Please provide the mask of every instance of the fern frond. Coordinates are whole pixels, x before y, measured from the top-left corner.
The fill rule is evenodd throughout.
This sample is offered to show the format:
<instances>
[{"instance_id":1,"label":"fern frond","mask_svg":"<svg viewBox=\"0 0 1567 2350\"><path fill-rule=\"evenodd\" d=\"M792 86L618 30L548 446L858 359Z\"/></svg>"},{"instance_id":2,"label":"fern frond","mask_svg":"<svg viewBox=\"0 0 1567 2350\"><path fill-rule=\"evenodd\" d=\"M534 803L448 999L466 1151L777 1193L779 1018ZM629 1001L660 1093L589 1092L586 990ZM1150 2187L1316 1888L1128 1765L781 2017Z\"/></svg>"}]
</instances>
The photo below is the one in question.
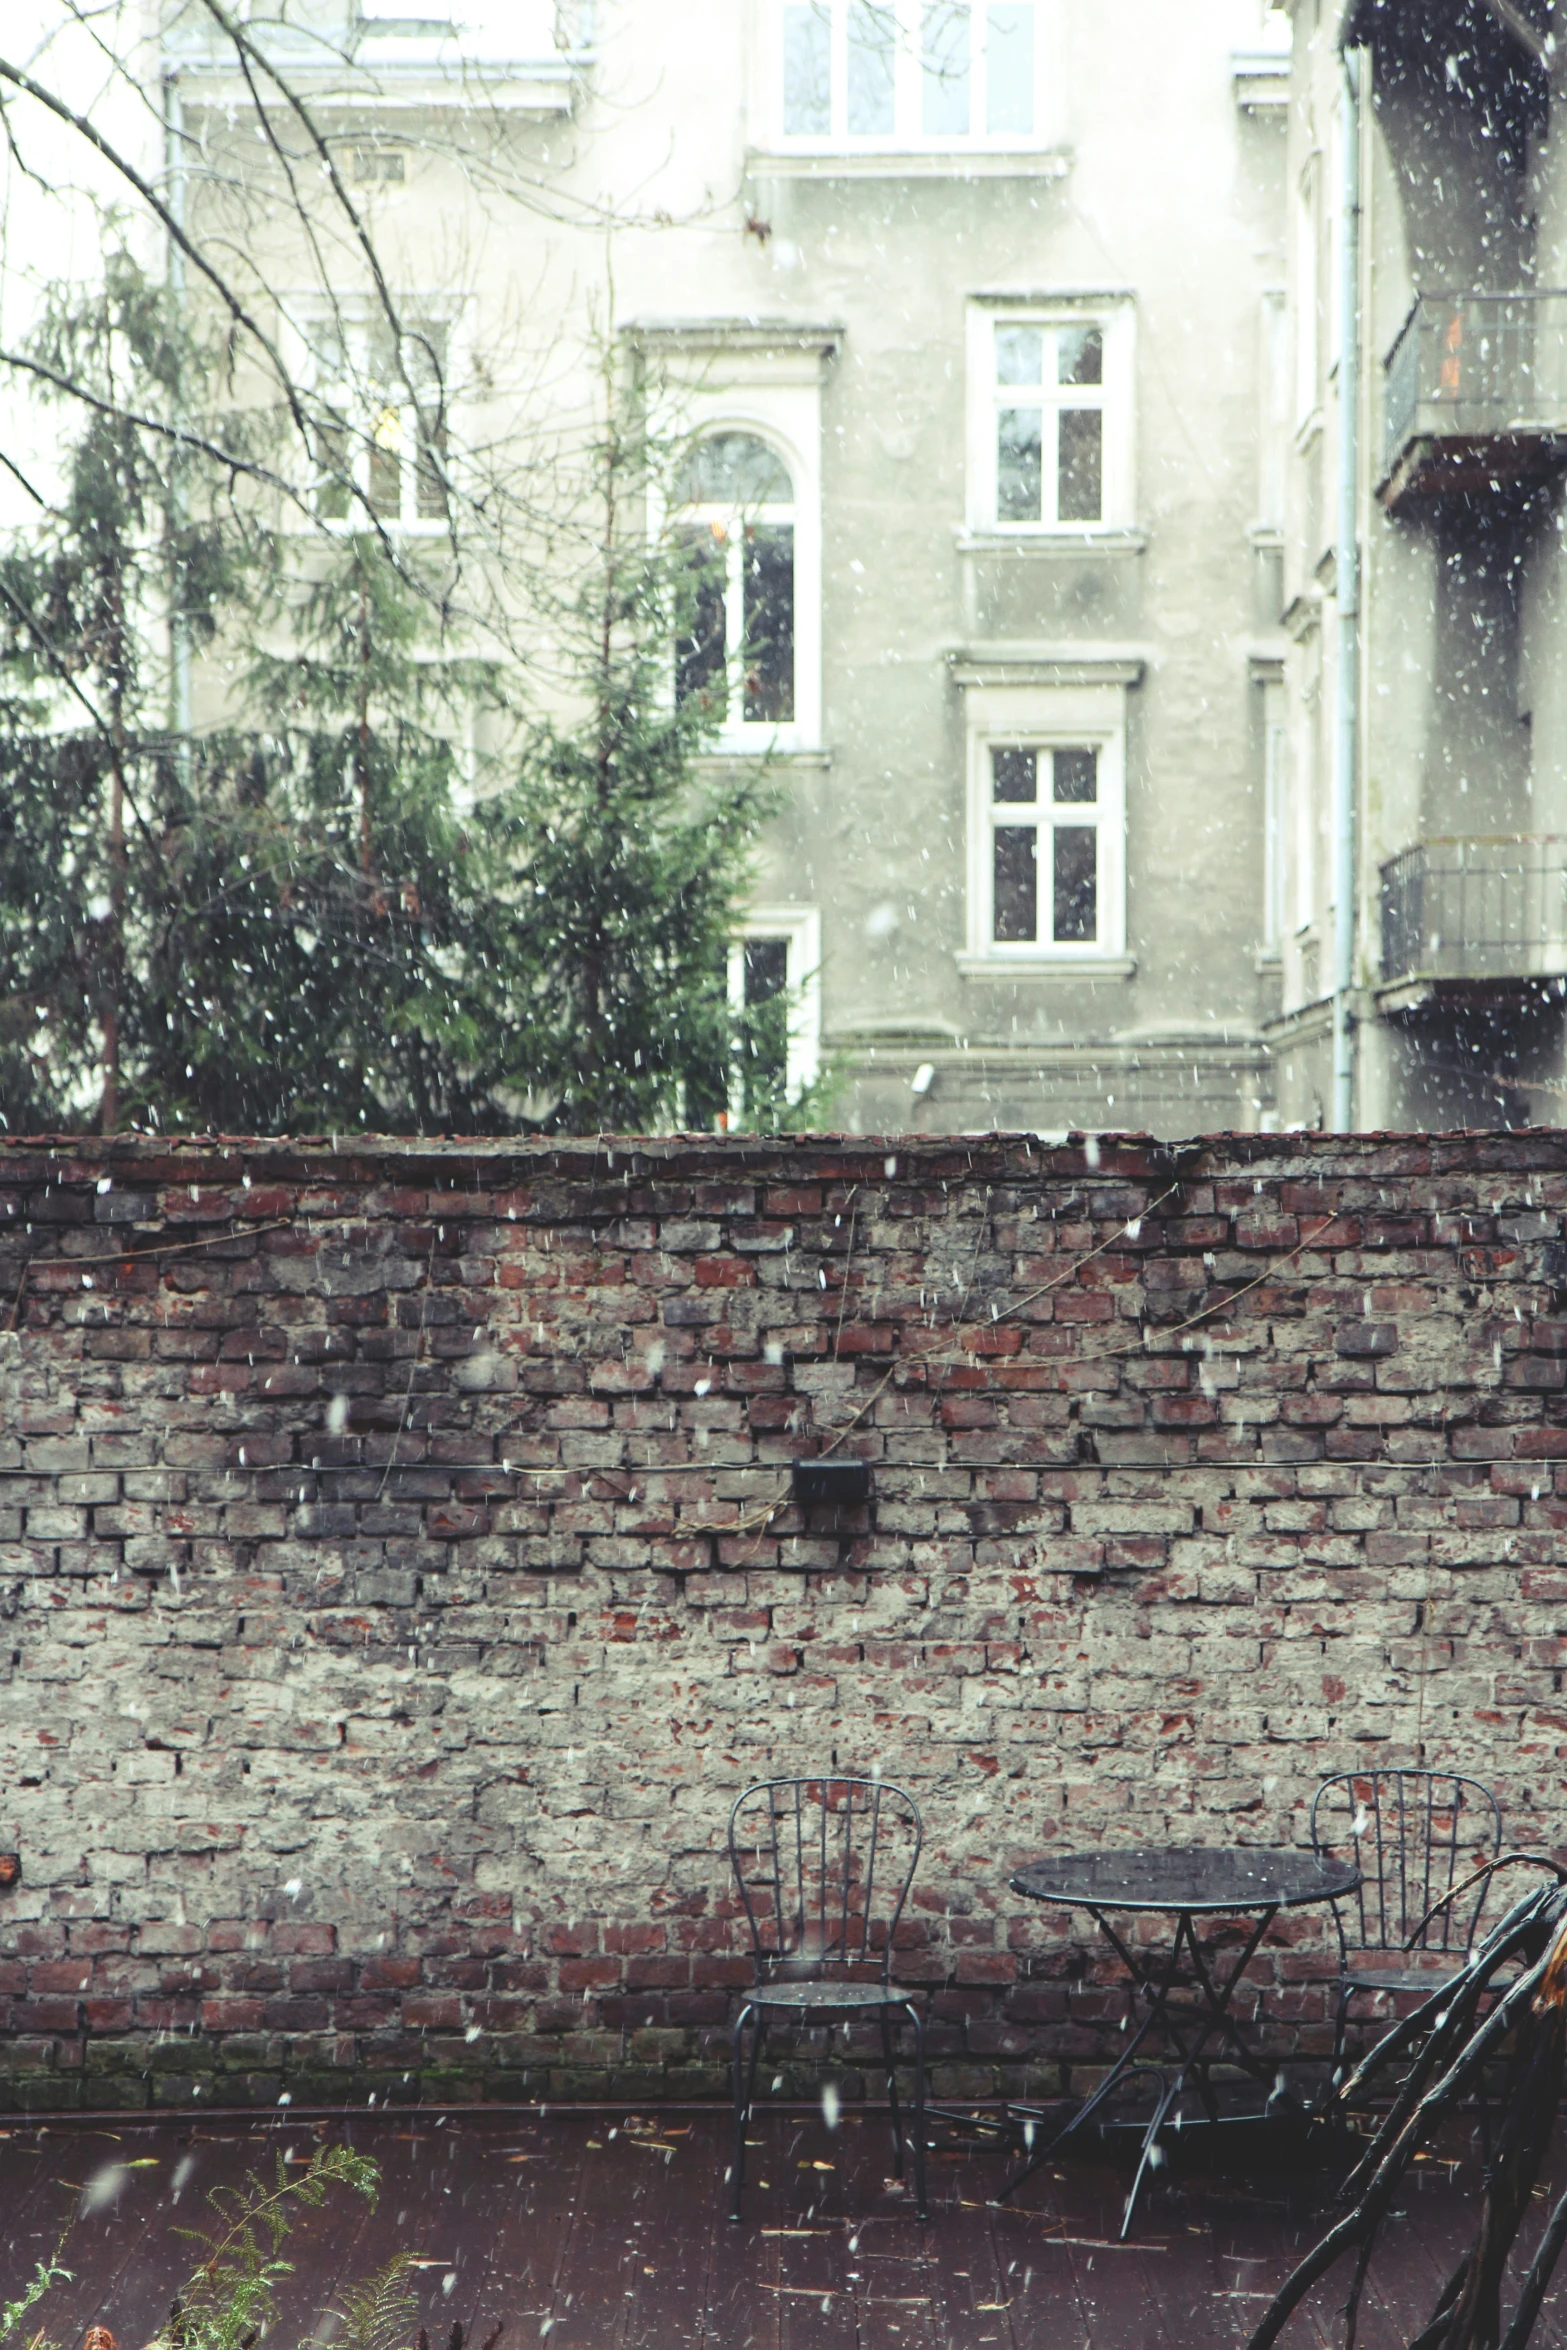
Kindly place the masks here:
<instances>
[{"instance_id":1,"label":"fern frond","mask_svg":"<svg viewBox=\"0 0 1567 2350\"><path fill-rule=\"evenodd\" d=\"M407 2251L396 2255L366 2281L346 2292L338 2309L342 2329L336 2340L340 2350L406 2350L408 2327L417 2303L407 2285L418 2256Z\"/></svg>"},{"instance_id":2,"label":"fern frond","mask_svg":"<svg viewBox=\"0 0 1567 2350\"><path fill-rule=\"evenodd\" d=\"M277 2288L294 2265L281 2255L297 2206L318 2207L334 2185L345 2185L375 2201L380 2173L374 2161L343 2146L319 2148L304 2167L279 2158L273 2187L251 2172L242 2188L216 2187L207 2198L222 2225L206 2232L189 2231L206 2251L182 2292L178 2322L181 2350L249 2350L274 2320Z\"/></svg>"}]
</instances>

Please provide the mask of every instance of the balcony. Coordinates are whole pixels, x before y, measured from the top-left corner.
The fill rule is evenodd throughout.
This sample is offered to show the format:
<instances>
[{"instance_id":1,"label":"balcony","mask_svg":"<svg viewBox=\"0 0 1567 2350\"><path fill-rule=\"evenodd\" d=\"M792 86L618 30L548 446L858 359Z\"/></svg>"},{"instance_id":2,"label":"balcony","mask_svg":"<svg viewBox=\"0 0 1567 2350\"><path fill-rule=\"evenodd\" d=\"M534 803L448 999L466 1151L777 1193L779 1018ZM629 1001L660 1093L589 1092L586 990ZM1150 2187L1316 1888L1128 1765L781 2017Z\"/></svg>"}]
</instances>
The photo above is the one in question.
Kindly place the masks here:
<instances>
[{"instance_id":1,"label":"balcony","mask_svg":"<svg viewBox=\"0 0 1567 2350\"><path fill-rule=\"evenodd\" d=\"M1526 294L1431 294L1418 297L1386 362L1384 472L1378 495L1394 513L1441 495L1493 495L1514 484L1545 478L1567 464L1567 290Z\"/></svg>"},{"instance_id":2,"label":"balcony","mask_svg":"<svg viewBox=\"0 0 1567 2350\"><path fill-rule=\"evenodd\" d=\"M1506 992L1567 974L1567 836L1440 837L1412 846L1381 867L1382 995L1386 1010L1413 1009L1442 991L1467 994Z\"/></svg>"},{"instance_id":3,"label":"balcony","mask_svg":"<svg viewBox=\"0 0 1567 2350\"><path fill-rule=\"evenodd\" d=\"M460 9L450 0L332 0L314 0L310 10L250 12L249 41L315 111L363 118L399 137L397 118L466 103L501 112L547 117L568 113L589 51L573 44L588 21L584 7L561 0L470 0ZM198 9L182 19L166 45L164 71L179 73L188 106L234 117L256 105L254 82L228 37L213 28Z\"/></svg>"}]
</instances>

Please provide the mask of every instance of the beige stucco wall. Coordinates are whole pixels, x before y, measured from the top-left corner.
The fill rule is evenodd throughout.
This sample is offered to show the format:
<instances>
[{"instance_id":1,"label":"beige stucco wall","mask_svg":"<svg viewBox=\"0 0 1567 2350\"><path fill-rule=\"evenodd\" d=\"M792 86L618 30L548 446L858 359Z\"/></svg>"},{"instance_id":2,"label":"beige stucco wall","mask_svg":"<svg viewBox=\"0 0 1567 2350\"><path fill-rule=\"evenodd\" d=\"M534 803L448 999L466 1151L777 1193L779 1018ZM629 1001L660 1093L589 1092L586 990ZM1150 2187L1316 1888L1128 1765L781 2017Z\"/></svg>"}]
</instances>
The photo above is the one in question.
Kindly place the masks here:
<instances>
[{"instance_id":1,"label":"beige stucco wall","mask_svg":"<svg viewBox=\"0 0 1567 2350\"><path fill-rule=\"evenodd\" d=\"M591 332L654 321L667 351L701 320L839 330L820 366L821 736L780 761L787 799L759 861L757 902L820 912L823 1048L844 1072L834 1117L847 1125L1253 1127L1271 1114L1271 1081L1258 1030L1276 983L1261 969L1264 805L1260 680L1278 673L1276 515L1262 514L1262 297L1283 286L1282 109L1238 104L1232 57L1265 37L1259 0L1190 0L1176 32L1160 0L1131 0L1114 14L1046 4L1048 148L1010 170L920 167L840 176L831 158L781 171L755 150L766 70L760 9L669 0L608 0L564 117L380 113L377 130L408 147L407 179L368 200L391 280L412 291L458 291L489 381L472 426L538 457L577 432L596 392ZM1126 961L1116 976L967 977L966 690L953 676L960 657L1015 661L1045 649L1055 661L1120 659L1126 683ZM1124 295L1135 322L1132 530L1110 548L964 554L969 298L995 293ZM729 366L718 336L697 369L709 405ZM274 284L290 269L281 246L262 257ZM204 116L218 146L231 133L215 105ZM910 1084L922 1063L937 1073L922 1096Z\"/></svg>"}]
</instances>

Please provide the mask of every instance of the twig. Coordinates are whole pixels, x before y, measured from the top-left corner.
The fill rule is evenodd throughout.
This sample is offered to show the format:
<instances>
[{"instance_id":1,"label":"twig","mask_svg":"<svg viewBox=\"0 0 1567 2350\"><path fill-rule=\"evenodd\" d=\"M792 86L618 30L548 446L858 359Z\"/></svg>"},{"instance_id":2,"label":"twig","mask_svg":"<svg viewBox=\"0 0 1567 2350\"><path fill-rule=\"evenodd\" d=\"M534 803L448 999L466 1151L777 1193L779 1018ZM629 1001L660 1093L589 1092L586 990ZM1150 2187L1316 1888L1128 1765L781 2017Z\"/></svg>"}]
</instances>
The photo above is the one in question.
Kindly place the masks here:
<instances>
[{"instance_id":1,"label":"twig","mask_svg":"<svg viewBox=\"0 0 1567 2350\"><path fill-rule=\"evenodd\" d=\"M1139 1216L1119 1225L1110 1237L1075 1260L1058 1275L995 1313L992 1326L1003 1322L1032 1303L1066 1285L1086 1266L1128 1237L1134 1225L1138 1225L1180 1189L1179 1180L1156 1198ZM916 1365L925 1370L951 1367L967 1349L949 1349L944 1355L929 1351L898 1357L848 1420L841 1424L819 1457L825 1457L835 1450L874 1405L900 1370Z\"/></svg>"},{"instance_id":2,"label":"twig","mask_svg":"<svg viewBox=\"0 0 1567 2350\"><path fill-rule=\"evenodd\" d=\"M855 1245L857 1209L853 1204L859 1186L855 1184L849 1195L850 1220L848 1242L840 1288L840 1303L833 1345L833 1360L838 1360L843 1324L848 1298L849 1280Z\"/></svg>"},{"instance_id":3,"label":"twig","mask_svg":"<svg viewBox=\"0 0 1567 2350\"><path fill-rule=\"evenodd\" d=\"M29 1277L35 1266L58 1265L73 1271L80 1267L113 1264L117 1265L145 1258L176 1256L292 1225L296 1219L291 1216L282 1216L231 1229L193 1241L171 1243L90 1256L70 1258L38 1254L25 1260L11 1311L11 1330L18 1329L20 1307Z\"/></svg>"},{"instance_id":4,"label":"twig","mask_svg":"<svg viewBox=\"0 0 1567 2350\"><path fill-rule=\"evenodd\" d=\"M1559 1884L1567 1884L1567 1870L1548 1856L1519 1851L1502 1856L1482 1866L1434 1902L1402 1945L1406 1951L1414 1949L1429 1922L1464 1893L1504 1868L1521 1864L1541 1867L1554 1873Z\"/></svg>"},{"instance_id":5,"label":"twig","mask_svg":"<svg viewBox=\"0 0 1567 2350\"><path fill-rule=\"evenodd\" d=\"M1555 56L1555 42L1550 36L1541 34L1520 8L1513 4L1513 0L1485 0L1490 12L1518 45L1550 76Z\"/></svg>"},{"instance_id":6,"label":"twig","mask_svg":"<svg viewBox=\"0 0 1567 2350\"><path fill-rule=\"evenodd\" d=\"M1260 1274L1237 1290L1205 1307L1178 1324L1165 1328L1145 1329L1137 1342L1124 1348L1108 1349L1087 1359L1111 1360L1142 1351L1149 1337L1165 1340L1178 1337L1212 1315L1231 1308L1247 1295L1272 1280L1283 1266L1288 1264L1319 1240L1327 1229L1342 1216L1343 1211L1335 1211L1324 1219L1315 1232L1302 1239L1295 1247L1273 1262Z\"/></svg>"},{"instance_id":7,"label":"twig","mask_svg":"<svg viewBox=\"0 0 1567 2350\"><path fill-rule=\"evenodd\" d=\"M383 1497L395 1464L398 1446L406 1429L419 1366L422 1361L427 1320L427 1311L433 1275L433 1261L437 1239L432 1236L421 1303L420 1317L415 1355L410 1365L409 1379L404 1395L397 1429L392 1440L387 1462L377 1493L377 1501Z\"/></svg>"},{"instance_id":8,"label":"twig","mask_svg":"<svg viewBox=\"0 0 1567 2350\"><path fill-rule=\"evenodd\" d=\"M1351 2247L1360 2254L1345 2311L1351 2350L1360 2294L1375 2239L1421 2143L1453 2107L1508 2032L1517 2029L1502 2128L1486 2174L1481 2214L1472 2248L1444 2287L1432 2318L1410 2350L1488 2350L1500 2337L1500 2293L1505 2267L1554 2128L1567 2044L1567 1892L1560 1886L1525 1895L1456 1980L1437 1991L1419 2015L1441 2009L1421 2062L1342 2192L1356 2201L1296 2268L1263 2317L1246 2350L1269 2350L1307 2293ZM1408 2027L1387 2036L1335 2095L1339 2103L1401 2053ZM1477 2022L1496 1969L1518 1957L1525 1969ZM1433 2085L1424 2086L1440 2057L1457 2048ZM1507 2340L1517 2350L1526 2338L1514 2325Z\"/></svg>"}]
</instances>

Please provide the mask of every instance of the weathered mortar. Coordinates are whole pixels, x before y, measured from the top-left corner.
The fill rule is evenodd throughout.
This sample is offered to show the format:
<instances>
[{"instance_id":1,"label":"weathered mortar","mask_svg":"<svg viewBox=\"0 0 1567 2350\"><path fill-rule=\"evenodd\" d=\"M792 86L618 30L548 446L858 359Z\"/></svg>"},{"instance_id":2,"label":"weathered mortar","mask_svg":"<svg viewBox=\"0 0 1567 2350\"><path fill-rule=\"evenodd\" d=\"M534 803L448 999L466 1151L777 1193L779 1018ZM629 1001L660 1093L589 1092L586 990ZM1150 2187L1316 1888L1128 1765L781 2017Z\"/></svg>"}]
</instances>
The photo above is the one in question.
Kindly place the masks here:
<instances>
[{"instance_id":1,"label":"weathered mortar","mask_svg":"<svg viewBox=\"0 0 1567 2350\"><path fill-rule=\"evenodd\" d=\"M970 2094L1053 2082L1103 2052L1088 1921L1023 1914L1006 1876L1042 1848L1121 1840L1297 1842L1318 1776L1364 1759L1464 1767L1497 1784L1513 1842L1561 1848L1567 1517L1567 1135L1219 1138L1197 1144L705 1139L524 1145L69 1142L0 1145L0 1295L18 1300L16 1339L0 1342L0 1542L7 1771L0 1848L21 1851L21 1882L0 1896L0 2046L13 2100L52 2105L364 2096L678 2095L720 2084L730 1988L745 1976L721 1843L732 1794L769 1771L876 1767L916 1792L929 1837L900 1973L931 1984L937 2085ZM777 1509L788 1458L838 1437L874 1464L871 1507L843 1524ZM1320 2035L1307 1960L1279 1937L1268 2012L1297 2045Z\"/></svg>"}]
</instances>

